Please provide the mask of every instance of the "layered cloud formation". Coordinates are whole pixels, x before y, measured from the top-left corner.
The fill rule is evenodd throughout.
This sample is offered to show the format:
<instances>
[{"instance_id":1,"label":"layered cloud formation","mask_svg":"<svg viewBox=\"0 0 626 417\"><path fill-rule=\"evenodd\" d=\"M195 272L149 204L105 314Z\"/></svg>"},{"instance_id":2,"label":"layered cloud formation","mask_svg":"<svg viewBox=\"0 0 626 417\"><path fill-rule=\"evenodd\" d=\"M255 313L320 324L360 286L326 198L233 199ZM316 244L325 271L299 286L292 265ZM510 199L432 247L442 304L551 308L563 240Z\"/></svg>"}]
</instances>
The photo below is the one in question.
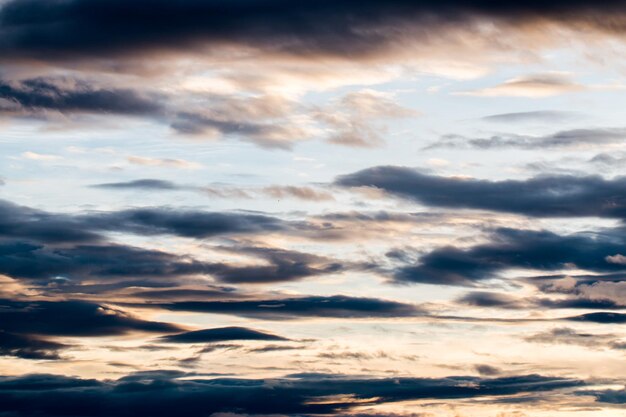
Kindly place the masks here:
<instances>
[{"instance_id":1,"label":"layered cloud formation","mask_svg":"<svg viewBox=\"0 0 626 417\"><path fill-rule=\"evenodd\" d=\"M626 1L525 1L449 0L431 1L119 0L0 0L0 415L8 417L178 415L221 417L272 416L432 417L613 416L623 408L626 341L626 131L622 116L625 65Z\"/></svg>"}]
</instances>

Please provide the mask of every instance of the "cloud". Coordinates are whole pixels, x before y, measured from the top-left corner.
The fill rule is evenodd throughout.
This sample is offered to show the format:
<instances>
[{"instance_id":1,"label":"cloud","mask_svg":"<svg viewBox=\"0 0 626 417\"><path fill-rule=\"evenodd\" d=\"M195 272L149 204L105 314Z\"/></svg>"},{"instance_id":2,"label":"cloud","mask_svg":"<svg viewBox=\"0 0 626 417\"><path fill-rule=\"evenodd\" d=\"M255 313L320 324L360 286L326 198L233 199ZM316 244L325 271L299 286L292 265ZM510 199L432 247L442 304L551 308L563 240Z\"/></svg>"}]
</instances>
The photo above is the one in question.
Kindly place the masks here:
<instances>
[{"instance_id":1,"label":"cloud","mask_svg":"<svg viewBox=\"0 0 626 417\"><path fill-rule=\"evenodd\" d=\"M366 55L413 37L425 42L437 27L455 25L459 27L472 26L473 21L486 18L503 25L533 26L529 23L555 22L567 27L592 29L608 33L621 33L620 26L607 22L608 17L619 18L622 14L622 2L618 0L600 3L584 0L543 3L535 1L522 4L513 1L493 2L449 0L441 2L422 1L416 2L399 0L390 2L341 0L337 1L309 1L293 4L268 0L259 3L203 1L190 0L174 3L163 1L150 2L150 9L143 1L130 5L120 0L108 1L78 0L50 3L42 0L14 1L4 2L0 12L0 55L6 60L32 58L54 60L85 57L128 56L135 53L161 49L209 49L225 45L258 48L294 56L318 54L333 56ZM116 32L108 31L109 27L116 27Z\"/></svg>"},{"instance_id":2,"label":"cloud","mask_svg":"<svg viewBox=\"0 0 626 417\"><path fill-rule=\"evenodd\" d=\"M503 371L493 366L485 364L478 364L474 366L474 368L481 376L494 376L499 374Z\"/></svg>"},{"instance_id":3,"label":"cloud","mask_svg":"<svg viewBox=\"0 0 626 417\"><path fill-rule=\"evenodd\" d=\"M185 189L185 188L168 181L155 179L141 179L125 182L107 183L98 184L91 186L97 188L126 189L154 190L159 191L167 190L169 191Z\"/></svg>"},{"instance_id":4,"label":"cloud","mask_svg":"<svg viewBox=\"0 0 626 417\"><path fill-rule=\"evenodd\" d=\"M204 416L221 412L232 412L256 414L328 414L365 404L372 405L423 399L435 399L446 400L472 398L504 397L524 393L545 394L567 388L580 387L583 383L579 380L533 375L487 378L461 376L434 379L401 377L389 378L356 377L347 375L304 374L264 380L224 378L218 379L194 378L179 372L160 371L132 374L114 381L99 381L49 375L27 375L19 377L1 377L0 382L0 402L3 411L21 415L96 415L104 417L121 417L135 415L169 416L184 408L187 416Z\"/></svg>"},{"instance_id":5,"label":"cloud","mask_svg":"<svg viewBox=\"0 0 626 417\"><path fill-rule=\"evenodd\" d=\"M606 253L613 253L625 244L620 237L620 231L616 230L614 235L597 235L577 234L561 236L551 232L509 229L502 228L494 231L490 236L490 242L463 249L452 246L438 248L422 256L418 264L400 267L394 274L394 280L398 282L411 282L444 285L473 285L477 282L497 277L498 273L517 268L543 270L547 271L576 268L599 272L623 270L625 266L606 262Z\"/></svg>"},{"instance_id":6,"label":"cloud","mask_svg":"<svg viewBox=\"0 0 626 417\"><path fill-rule=\"evenodd\" d=\"M201 261L188 256L112 243L105 238L104 232L121 232L147 236L167 234L198 239L231 235L265 235L273 233L316 236L325 230L307 222L285 221L278 218L259 214L209 212L160 208L131 209L114 212L96 212L72 215L49 213L0 201L0 231L4 232L0 244L0 273L16 279L29 280L31 285L46 287L53 291L87 290L82 284L90 281L94 291L134 286L155 286L172 285L176 279L198 275L212 276L215 280L233 283L253 283L291 281L314 276L341 272L347 269L366 269L370 266L353 263L343 263L331 258L273 247L244 245L231 241L229 246L214 246L214 250L253 259L237 263Z\"/></svg>"},{"instance_id":7,"label":"cloud","mask_svg":"<svg viewBox=\"0 0 626 417\"><path fill-rule=\"evenodd\" d=\"M306 201L326 201L335 200L331 193L316 190L310 187L302 186L304 187L292 186L271 186L263 188L263 192L273 198L279 199L286 198L294 198Z\"/></svg>"},{"instance_id":8,"label":"cloud","mask_svg":"<svg viewBox=\"0 0 626 417\"><path fill-rule=\"evenodd\" d=\"M0 200L0 233L3 239L30 240L46 243L79 243L96 242L101 239L98 233L87 229L78 221L70 216L52 214L47 212L17 205L4 200Z\"/></svg>"},{"instance_id":9,"label":"cloud","mask_svg":"<svg viewBox=\"0 0 626 417\"><path fill-rule=\"evenodd\" d=\"M344 146L361 147L375 147L384 143L382 135L388 130L382 121L415 117L419 115L417 111L400 105L396 102L394 96L389 93L367 89L360 91L348 93L337 102L318 111L315 116L319 120L333 129L326 141Z\"/></svg>"},{"instance_id":10,"label":"cloud","mask_svg":"<svg viewBox=\"0 0 626 417\"><path fill-rule=\"evenodd\" d=\"M616 255L606 256L605 260L610 263L622 265L626 265L626 256L619 254L614 254Z\"/></svg>"},{"instance_id":11,"label":"cloud","mask_svg":"<svg viewBox=\"0 0 626 417\"><path fill-rule=\"evenodd\" d=\"M152 158L136 156L129 156L127 159L130 164L142 166L161 167L171 168L186 169L197 169L201 167L201 164L181 159L163 158Z\"/></svg>"},{"instance_id":12,"label":"cloud","mask_svg":"<svg viewBox=\"0 0 626 417\"><path fill-rule=\"evenodd\" d=\"M68 346L67 345L28 335L23 335L11 333L0 330L0 356L12 356L24 359L45 360L56 360L61 359L60 351Z\"/></svg>"},{"instance_id":13,"label":"cloud","mask_svg":"<svg viewBox=\"0 0 626 417\"><path fill-rule=\"evenodd\" d=\"M301 317L357 318L409 317L423 314L422 310L415 305L373 298L362 298L338 295L329 297L317 296L309 296L293 298L285 298L219 301L184 301L162 304L153 304L147 305L174 311L186 311L233 315L270 320L280 320L293 319Z\"/></svg>"},{"instance_id":14,"label":"cloud","mask_svg":"<svg viewBox=\"0 0 626 417\"><path fill-rule=\"evenodd\" d=\"M159 208L152 208L148 207L110 212L93 213L77 217L80 221L95 230L123 231L143 235L168 234L198 238L205 238L213 236L233 234L251 234L297 230L301 227L306 230L307 226L305 223L291 223L278 218L261 214L234 212L210 212L194 210Z\"/></svg>"},{"instance_id":15,"label":"cloud","mask_svg":"<svg viewBox=\"0 0 626 417\"><path fill-rule=\"evenodd\" d=\"M583 322L597 323L604 324L622 324L626 323L626 314L615 313L611 312L593 312L595 313L590 313L572 317L568 320Z\"/></svg>"},{"instance_id":16,"label":"cloud","mask_svg":"<svg viewBox=\"0 0 626 417\"><path fill-rule=\"evenodd\" d=\"M603 334L583 333L571 328L564 327L560 327L528 336L523 339L527 342L549 344L560 344L575 345L595 349L600 349L605 348L621 350L626 349L626 343L622 341L618 335L612 334Z\"/></svg>"},{"instance_id":17,"label":"cloud","mask_svg":"<svg viewBox=\"0 0 626 417\"><path fill-rule=\"evenodd\" d=\"M247 340L270 341L284 341L289 339L268 333L242 327L225 327L193 331L161 337L161 341L173 343L207 343L228 341L235 340Z\"/></svg>"},{"instance_id":18,"label":"cloud","mask_svg":"<svg viewBox=\"0 0 626 417\"><path fill-rule=\"evenodd\" d=\"M491 292L482 292L477 291L473 292L470 292L457 299L456 302L462 304L477 307L494 308L509 308L514 309L519 308L523 308L524 304L517 298L506 294Z\"/></svg>"},{"instance_id":19,"label":"cloud","mask_svg":"<svg viewBox=\"0 0 626 417\"><path fill-rule=\"evenodd\" d=\"M505 123L537 122L543 122L547 123L565 121L567 121L581 116L577 112L564 111L542 110L540 111L532 111L496 114L483 117L481 120L490 122Z\"/></svg>"},{"instance_id":20,"label":"cloud","mask_svg":"<svg viewBox=\"0 0 626 417\"><path fill-rule=\"evenodd\" d=\"M581 91L585 89L585 87L572 81L569 76L562 74L552 73L546 74L538 74L518 77L510 79L498 85L477 90L455 93L461 95L468 95L488 97L497 97L504 96L537 98L551 96L565 93Z\"/></svg>"},{"instance_id":21,"label":"cloud","mask_svg":"<svg viewBox=\"0 0 626 417\"><path fill-rule=\"evenodd\" d=\"M251 255L266 261L268 263L248 266L224 263L216 264L209 268L212 275L221 282L230 283L263 283L291 281L313 276L343 272L347 265L322 256L276 248L262 247L242 247L225 248L227 251L240 254Z\"/></svg>"},{"instance_id":22,"label":"cloud","mask_svg":"<svg viewBox=\"0 0 626 417\"><path fill-rule=\"evenodd\" d=\"M21 301L2 299L0 303L0 331L24 335L75 336L87 337L120 335L132 332L171 333L181 330L178 326L166 323L141 320L121 310L85 301ZM50 351L54 346L38 339L32 339L33 346L40 351ZM21 341L13 339L13 343L28 343L27 339L22 337ZM56 350L62 346L58 345ZM37 345L40 340L41 344Z\"/></svg>"},{"instance_id":23,"label":"cloud","mask_svg":"<svg viewBox=\"0 0 626 417\"><path fill-rule=\"evenodd\" d=\"M57 160L60 158L59 157L55 155L45 154L36 153L34 152L29 151L21 153L23 154L20 155L25 159L40 161L50 161Z\"/></svg>"},{"instance_id":24,"label":"cloud","mask_svg":"<svg viewBox=\"0 0 626 417\"><path fill-rule=\"evenodd\" d=\"M512 213L537 217L592 217L626 218L626 177L618 177L609 180L598 176L546 175L523 180L488 181L471 178L445 177L425 174L411 168L388 166L380 166L363 170L352 174L340 176L335 180L335 184L345 187L375 187L394 195L413 200L428 206L442 207L458 209L462 208L477 209Z\"/></svg>"},{"instance_id":25,"label":"cloud","mask_svg":"<svg viewBox=\"0 0 626 417\"><path fill-rule=\"evenodd\" d=\"M425 149L450 148L468 148L489 150L490 149L516 148L528 150L558 148L592 148L601 145L607 145L622 144L626 136L626 129L620 128L596 128L594 129L578 129L561 131L551 134L540 136L536 136L509 134L497 135L485 138L473 138L454 134L442 136L438 141L426 147Z\"/></svg>"},{"instance_id":26,"label":"cloud","mask_svg":"<svg viewBox=\"0 0 626 417\"><path fill-rule=\"evenodd\" d=\"M19 115L40 114L50 111L65 113L97 113L104 114L111 113L121 115L159 115L163 110L156 97L147 97L133 90L125 89L95 88L86 83L73 80L58 80L47 78L35 78L11 82L0 80L0 112L11 113ZM2 7L0 11L0 16L4 15ZM0 22L0 32L2 32L2 26Z\"/></svg>"}]
</instances>

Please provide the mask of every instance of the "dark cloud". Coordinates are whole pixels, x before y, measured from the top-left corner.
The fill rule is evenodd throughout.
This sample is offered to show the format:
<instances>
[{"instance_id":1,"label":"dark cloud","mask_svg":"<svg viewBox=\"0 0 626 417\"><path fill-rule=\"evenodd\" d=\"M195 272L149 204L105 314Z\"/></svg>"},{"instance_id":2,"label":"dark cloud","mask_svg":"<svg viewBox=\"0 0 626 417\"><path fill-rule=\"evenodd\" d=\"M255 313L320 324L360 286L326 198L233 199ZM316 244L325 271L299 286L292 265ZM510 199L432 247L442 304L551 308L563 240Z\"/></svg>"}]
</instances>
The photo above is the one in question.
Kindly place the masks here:
<instances>
[{"instance_id":1,"label":"dark cloud","mask_svg":"<svg viewBox=\"0 0 626 417\"><path fill-rule=\"evenodd\" d=\"M580 129L562 131L542 136L534 136L510 134L496 135L486 138L473 138L452 134L441 137L439 141L429 145L424 149L449 148L498 149L503 148L537 149L581 147L596 147L600 145L622 144L626 138L626 129L620 128Z\"/></svg>"},{"instance_id":2,"label":"dark cloud","mask_svg":"<svg viewBox=\"0 0 626 417\"><path fill-rule=\"evenodd\" d=\"M183 373L162 371L132 374L116 381L97 381L47 375L27 375L20 377L1 377L0 382L0 410L8 414L28 416L81 416L118 417L144 415L155 416L172 416L184 409L187 416L204 416L220 412L231 412L257 414L328 414L366 404L372 405L422 399L456 399L511 395L529 393L549 395L550 391L581 386L582 382L578 380L531 375L495 378L465 377L451 377L435 379L417 378L387 378L383 379L319 374L290 375L284 378L260 380L246 379L211 379L187 377Z\"/></svg>"},{"instance_id":3,"label":"dark cloud","mask_svg":"<svg viewBox=\"0 0 626 417\"><path fill-rule=\"evenodd\" d=\"M237 234L247 233L251 234L272 232L289 231L311 227L305 223L289 222L275 217L259 214L240 212L210 212L194 210L159 208L140 208L104 213L95 213L78 218L89 227L98 230L122 231L144 235L167 234L197 238L203 238L220 235Z\"/></svg>"},{"instance_id":4,"label":"dark cloud","mask_svg":"<svg viewBox=\"0 0 626 417\"><path fill-rule=\"evenodd\" d=\"M205 238L238 234L261 235L277 232L294 234L318 232L321 228L307 222L287 221L261 214L237 212L225 213L159 208L132 209L113 212L97 212L73 215L49 213L0 201L0 230L3 234L0 244L0 272L13 278L31 280L45 286L53 285L60 290L71 290L73 285L92 279L93 290L106 290L102 285L133 286L157 286L181 276L210 275L219 281L232 283L289 281L319 275L339 272L347 268L362 268L367 266L348 265L329 258L277 248L238 245L218 247L213 249L249 256L258 262L250 264L199 261L191 257L135 247L108 243L102 232L115 232L132 233L144 236L168 234L193 238ZM146 285L145 279L156 281Z\"/></svg>"},{"instance_id":5,"label":"dark cloud","mask_svg":"<svg viewBox=\"0 0 626 417\"><path fill-rule=\"evenodd\" d=\"M164 341L172 343L207 343L228 341L235 340L249 340L272 341L284 341L289 339L268 333L243 327L224 327L222 328L206 329L165 336L160 339Z\"/></svg>"},{"instance_id":6,"label":"dark cloud","mask_svg":"<svg viewBox=\"0 0 626 417\"><path fill-rule=\"evenodd\" d=\"M389 166L381 166L363 170L355 173L338 177L335 184L348 187L376 187L395 195L414 200L426 205L451 208L465 208L489 210L541 217L574 217L589 216L619 218L626 218L626 177L619 177L609 180L596 176L579 177L570 175L556 176L540 176L525 180L492 181L463 178L444 177L425 174L409 168Z\"/></svg>"},{"instance_id":7,"label":"dark cloud","mask_svg":"<svg viewBox=\"0 0 626 417\"><path fill-rule=\"evenodd\" d=\"M624 244L623 235L619 229L610 234L576 234L563 236L547 231L539 231L508 229L502 228L494 231L490 237L490 242L463 249L452 246L438 248L422 256L417 265L400 267L394 274L394 280L398 282L412 282L445 285L473 285L479 281L497 277L500 272L515 268L534 269L547 271L576 268L600 272L623 271L626 265L608 262L607 257L623 252ZM478 301L484 303L486 299L483 293ZM492 297L491 301L497 303L502 301ZM476 296L466 300L471 302Z\"/></svg>"},{"instance_id":8,"label":"dark cloud","mask_svg":"<svg viewBox=\"0 0 626 417\"><path fill-rule=\"evenodd\" d=\"M4 239L33 240L45 243L67 243L94 242L100 240L100 236L92 230L88 230L81 222L69 216L49 213L13 204L4 200L0 200L0 236Z\"/></svg>"},{"instance_id":9,"label":"dark cloud","mask_svg":"<svg viewBox=\"0 0 626 417\"><path fill-rule=\"evenodd\" d=\"M167 283L174 286L177 277L190 277L196 275L211 276L220 282L237 283L259 283L292 281L314 276L339 272L345 269L343 265L328 259L304 253L271 248L241 248L241 252L255 257L265 263L252 266L202 261L186 256L122 245L81 245L57 248L18 242L19 243L0 243L0 273L18 279L28 280L33 284L50 287L51 290L72 292L81 290L76 286L91 280L96 280L99 284L110 285L110 289L138 286L162 286ZM237 248L228 248L229 251L237 251ZM100 291L107 289L101 286Z\"/></svg>"},{"instance_id":10,"label":"dark cloud","mask_svg":"<svg viewBox=\"0 0 626 417\"><path fill-rule=\"evenodd\" d=\"M133 90L109 88L107 89L95 88L84 82L41 78L11 82L0 80L0 112L8 112L22 115L40 114L47 111L56 111L62 113L94 113L126 115L157 115L163 110L155 97L147 97ZM2 32L2 21L0 17L0 32ZM0 16L3 14L0 8Z\"/></svg>"},{"instance_id":11,"label":"dark cloud","mask_svg":"<svg viewBox=\"0 0 626 417\"><path fill-rule=\"evenodd\" d=\"M610 389L605 390L590 390L580 391L576 394L581 395L587 395L595 397L596 401L603 403L612 404L617 404L621 406L626 403L626 389L616 390Z\"/></svg>"},{"instance_id":12,"label":"dark cloud","mask_svg":"<svg viewBox=\"0 0 626 417\"><path fill-rule=\"evenodd\" d=\"M14 278L38 281L42 284L68 285L90 279L97 279L103 282L124 278L167 278L195 274L209 273L207 264L164 252L119 245L79 245L67 248L61 247L57 248L20 242L4 244L0 242L0 272Z\"/></svg>"},{"instance_id":13,"label":"dark cloud","mask_svg":"<svg viewBox=\"0 0 626 417\"><path fill-rule=\"evenodd\" d=\"M61 336L96 336L119 335L135 331L140 332L172 333L181 330L176 326L171 324L141 320L121 310L94 303L82 301L19 301L3 299L0 303L0 330L9 333ZM46 345L41 345L42 350Z\"/></svg>"},{"instance_id":14,"label":"dark cloud","mask_svg":"<svg viewBox=\"0 0 626 417\"><path fill-rule=\"evenodd\" d=\"M424 312L416 306L403 303L372 298L363 298L343 296L332 296L328 297L316 296L308 296L310 297L267 299L235 301L177 302L165 304L154 304L153 306L175 311L184 311L226 314L263 319L274 320L294 319L300 317L362 318L403 317L409 317L419 315Z\"/></svg>"},{"instance_id":15,"label":"dark cloud","mask_svg":"<svg viewBox=\"0 0 626 417\"><path fill-rule=\"evenodd\" d=\"M166 48L172 50L188 49L199 46L240 45L264 48L274 52L284 52L296 55L321 54L352 56L374 52L412 35L427 40L436 26L448 24L462 27L481 17L511 24L541 20L556 21L571 26L589 27L608 32L622 32L622 26L606 21L608 17L622 16L624 3L620 0L594 2L587 0L542 2L533 0L528 2L470 0L420 1L398 0L391 1L315 0L294 3L271 0L256 2L237 1L231 2L188 0L173 3L165 0L125 2L121 0L74 0L68 1L14 0L5 3L0 10L0 55L6 60L20 58L53 59L84 57L91 58Z\"/></svg>"},{"instance_id":16,"label":"dark cloud","mask_svg":"<svg viewBox=\"0 0 626 417\"><path fill-rule=\"evenodd\" d=\"M502 308L523 308L523 304L516 298L507 294L491 292L481 292L478 291L474 292L470 292L455 300L459 303L471 306L493 308L491 307Z\"/></svg>"},{"instance_id":17,"label":"dark cloud","mask_svg":"<svg viewBox=\"0 0 626 417\"><path fill-rule=\"evenodd\" d=\"M223 298L234 299L243 296L237 292L235 288L229 287L210 286L209 289L188 289L184 288L174 289L150 290L139 291L129 294L129 296L139 298L145 300L176 300L180 299L185 300L190 300L225 299Z\"/></svg>"},{"instance_id":18,"label":"dark cloud","mask_svg":"<svg viewBox=\"0 0 626 417\"><path fill-rule=\"evenodd\" d=\"M597 323L604 324L622 324L626 323L626 314L617 313L611 312L593 312L595 313L590 313L572 317L568 319L570 320L575 321Z\"/></svg>"},{"instance_id":19,"label":"dark cloud","mask_svg":"<svg viewBox=\"0 0 626 417\"><path fill-rule=\"evenodd\" d=\"M13 356L25 359L46 360L56 360L61 359L60 351L68 346L67 345L47 340L34 336L11 333L0 330L0 355L5 356Z\"/></svg>"},{"instance_id":20,"label":"dark cloud","mask_svg":"<svg viewBox=\"0 0 626 417\"><path fill-rule=\"evenodd\" d=\"M490 365L484 364L478 364L474 366L474 368L480 375L485 376L492 376L497 375L503 373L500 369Z\"/></svg>"},{"instance_id":21,"label":"dark cloud","mask_svg":"<svg viewBox=\"0 0 626 417\"><path fill-rule=\"evenodd\" d=\"M324 232L326 228L303 221L288 221L272 216L250 212L210 212L197 210L156 207L139 208L107 212L95 212L73 215L47 212L13 204L0 199L0 232L3 238L13 238L44 243L97 242L103 240L100 232L107 231L133 233L143 235L167 234L195 238L204 238L221 235L244 234L261 234L270 232L311 233ZM172 189L173 184L158 180L139 180L128 183L115 183L101 185L106 187L127 188Z\"/></svg>"},{"instance_id":22,"label":"dark cloud","mask_svg":"<svg viewBox=\"0 0 626 417\"><path fill-rule=\"evenodd\" d=\"M495 114L483 117L482 120L491 122L506 123L537 122L544 122L549 123L569 120L579 116L579 113L565 111L544 110L540 111L533 111Z\"/></svg>"}]
</instances>

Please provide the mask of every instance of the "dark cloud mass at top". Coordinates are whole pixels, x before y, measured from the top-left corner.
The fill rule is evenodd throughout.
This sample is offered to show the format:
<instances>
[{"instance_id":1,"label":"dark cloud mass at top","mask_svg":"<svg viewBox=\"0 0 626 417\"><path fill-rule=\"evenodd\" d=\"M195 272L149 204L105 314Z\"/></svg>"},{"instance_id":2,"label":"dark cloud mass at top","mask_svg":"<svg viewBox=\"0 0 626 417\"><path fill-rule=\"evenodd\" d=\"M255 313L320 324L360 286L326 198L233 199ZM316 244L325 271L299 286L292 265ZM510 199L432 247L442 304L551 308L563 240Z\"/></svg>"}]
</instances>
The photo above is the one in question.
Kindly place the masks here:
<instances>
[{"instance_id":1,"label":"dark cloud mass at top","mask_svg":"<svg viewBox=\"0 0 626 417\"><path fill-rule=\"evenodd\" d=\"M380 166L341 176L336 180L336 184L347 187L376 187L394 195L414 200L428 206L498 211L538 217L602 217L626 219L626 177L606 179L599 176L545 175L523 180L512 180L494 181L469 178L446 177L426 174L410 168L389 166Z\"/></svg>"},{"instance_id":2,"label":"dark cloud mass at top","mask_svg":"<svg viewBox=\"0 0 626 417\"><path fill-rule=\"evenodd\" d=\"M287 2L275 0L244 1L188 0L173 2L165 0L128 2L120 0L16 0L6 2L0 10L0 55L3 60L21 58L51 59L102 56L163 48L173 49L235 44L257 47L299 55L314 53L351 56L375 51L411 33L421 34L424 38L438 25L447 24L462 25L479 16L512 24L544 19L574 26L588 27L609 32L621 32L624 28L622 17L624 2L620 0L596 2L588 0L564 1L509 1L469 0L419 1L397 0L392 1L314 0Z\"/></svg>"}]
</instances>

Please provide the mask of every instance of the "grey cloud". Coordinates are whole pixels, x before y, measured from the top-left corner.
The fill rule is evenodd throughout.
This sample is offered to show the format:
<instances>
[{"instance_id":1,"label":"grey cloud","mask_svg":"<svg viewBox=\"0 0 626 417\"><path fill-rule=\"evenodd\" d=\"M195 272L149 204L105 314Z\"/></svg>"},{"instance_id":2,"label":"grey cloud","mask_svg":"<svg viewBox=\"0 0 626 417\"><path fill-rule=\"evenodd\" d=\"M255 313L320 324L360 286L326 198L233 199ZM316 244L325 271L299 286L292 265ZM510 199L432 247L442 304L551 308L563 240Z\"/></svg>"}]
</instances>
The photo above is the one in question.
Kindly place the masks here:
<instances>
[{"instance_id":1,"label":"grey cloud","mask_svg":"<svg viewBox=\"0 0 626 417\"><path fill-rule=\"evenodd\" d=\"M425 149L450 148L500 149L505 148L515 148L531 150L540 149L586 147L597 147L601 145L623 144L626 139L626 129L620 128L590 128L584 129L565 130L541 136L509 134L496 135L484 138L476 138L452 134L443 136L436 142L426 147Z\"/></svg>"},{"instance_id":2,"label":"grey cloud","mask_svg":"<svg viewBox=\"0 0 626 417\"><path fill-rule=\"evenodd\" d=\"M288 339L272 334L252 329L241 327L225 327L218 328L199 330L170 335L162 337L161 340L165 342L176 343L207 343L228 341L235 340L247 340L270 341L284 341Z\"/></svg>"},{"instance_id":3,"label":"grey cloud","mask_svg":"<svg viewBox=\"0 0 626 417\"><path fill-rule=\"evenodd\" d=\"M547 123L565 121L581 116L579 113L566 111L544 110L537 111L532 111L495 114L483 117L482 120L490 122L507 123L536 122L543 122Z\"/></svg>"},{"instance_id":4,"label":"grey cloud","mask_svg":"<svg viewBox=\"0 0 626 417\"><path fill-rule=\"evenodd\" d=\"M480 281L498 277L498 273L514 268L535 269L550 271L575 267L598 272L622 271L626 266L607 262L605 258L611 254L619 253L625 243L620 229L604 234L577 234L561 236L547 231L539 231L508 229L502 228L492 232L490 242L463 249L452 246L438 248L422 256L417 265L402 266L395 271L393 279L398 282L408 282L444 285L462 285L471 286ZM478 301L475 296L465 301L485 302L485 297ZM491 297L491 302L500 303L502 297Z\"/></svg>"},{"instance_id":5,"label":"grey cloud","mask_svg":"<svg viewBox=\"0 0 626 417\"><path fill-rule=\"evenodd\" d=\"M470 178L458 178L429 175L410 168L389 166L380 166L337 177L335 184L346 187L377 187L391 194L417 201L425 205L458 209L463 208L497 211L540 217L581 217L588 216L618 218L626 218L626 177L607 179L597 176L548 175L522 180L489 181Z\"/></svg>"},{"instance_id":6,"label":"grey cloud","mask_svg":"<svg viewBox=\"0 0 626 417\"><path fill-rule=\"evenodd\" d=\"M362 298L336 295L328 297L316 296L308 296L304 297L245 300L180 302L152 304L152 306L174 311L185 311L235 315L270 320L285 320L306 317L355 318L394 317L408 317L421 315L425 312L415 305L373 298Z\"/></svg>"},{"instance_id":7,"label":"grey cloud","mask_svg":"<svg viewBox=\"0 0 626 417\"><path fill-rule=\"evenodd\" d=\"M0 112L7 112L26 115L46 111L57 111L63 113L97 113L104 114L111 113L121 115L158 115L164 110L155 97L148 97L129 89L103 88L95 88L84 82L73 82L69 85L63 85L63 80L56 80L44 78L37 78L13 82L0 80L0 99L4 99L4 106L0 100Z\"/></svg>"}]
</instances>

